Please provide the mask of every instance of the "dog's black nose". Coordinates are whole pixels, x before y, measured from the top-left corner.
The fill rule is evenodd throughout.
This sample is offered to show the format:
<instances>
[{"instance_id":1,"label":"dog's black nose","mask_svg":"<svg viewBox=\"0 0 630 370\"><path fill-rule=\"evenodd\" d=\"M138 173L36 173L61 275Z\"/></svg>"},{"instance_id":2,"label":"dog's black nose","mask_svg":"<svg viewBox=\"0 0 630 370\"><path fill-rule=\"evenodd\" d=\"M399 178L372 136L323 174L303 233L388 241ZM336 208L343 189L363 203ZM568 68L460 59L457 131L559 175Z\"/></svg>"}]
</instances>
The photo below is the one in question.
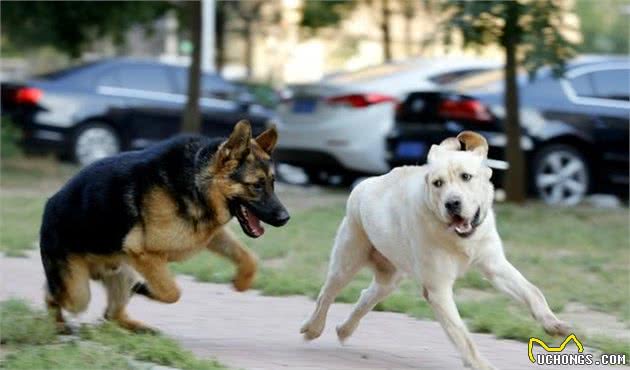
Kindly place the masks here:
<instances>
[{"instance_id":1,"label":"dog's black nose","mask_svg":"<svg viewBox=\"0 0 630 370\"><path fill-rule=\"evenodd\" d=\"M455 215L460 213L461 209L461 202L459 198L451 198L445 202L445 207L447 211L451 214Z\"/></svg>"},{"instance_id":2,"label":"dog's black nose","mask_svg":"<svg viewBox=\"0 0 630 370\"><path fill-rule=\"evenodd\" d=\"M289 221L290 217L289 213L285 210L282 210L276 214L276 222L279 224L276 226L281 226L285 224Z\"/></svg>"}]
</instances>

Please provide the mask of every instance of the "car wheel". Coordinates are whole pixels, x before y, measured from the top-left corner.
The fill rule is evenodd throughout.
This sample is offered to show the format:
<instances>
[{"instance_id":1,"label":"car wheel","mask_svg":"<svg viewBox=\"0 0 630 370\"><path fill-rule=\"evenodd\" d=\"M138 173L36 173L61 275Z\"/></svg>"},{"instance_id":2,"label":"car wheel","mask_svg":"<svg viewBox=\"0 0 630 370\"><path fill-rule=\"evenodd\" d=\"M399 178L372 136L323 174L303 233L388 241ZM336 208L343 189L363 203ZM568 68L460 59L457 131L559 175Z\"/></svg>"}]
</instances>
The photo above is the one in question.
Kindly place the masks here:
<instances>
[{"instance_id":1,"label":"car wheel","mask_svg":"<svg viewBox=\"0 0 630 370\"><path fill-rule=\"evenodd\" d=\"M562 144L557 144L543 148L536 156L534 162L534 184L538 195L546 204L569 206L577 204L582 201L588 192L590 184L590 174L587 162L582 154L574 148L570 146Z\"/></svg>"},{"instance_id":2,"label":"car wheel","mask_svg":"<svg viewBox=\"0 0 630 370\"><path fill-rule=\"evenodd\" d=\"M330 175L327 171L316 169L303 169L308 178L308 183L314 185L326 186L330 185Z\"/></svg>"},{"instance_id":3,"label":"car wheel","mask_svg":"<svg viewBox=\"0 0 630 370\"><path fill-rule=\"evenodd\" d=\"M117 134L110 126L104 124L94 123L81 127L74 137L72 152L75 160L82 166L88 165L100 159L114 155L120 152L121 148L120 141Z\"/></svg>"}]
</instances>

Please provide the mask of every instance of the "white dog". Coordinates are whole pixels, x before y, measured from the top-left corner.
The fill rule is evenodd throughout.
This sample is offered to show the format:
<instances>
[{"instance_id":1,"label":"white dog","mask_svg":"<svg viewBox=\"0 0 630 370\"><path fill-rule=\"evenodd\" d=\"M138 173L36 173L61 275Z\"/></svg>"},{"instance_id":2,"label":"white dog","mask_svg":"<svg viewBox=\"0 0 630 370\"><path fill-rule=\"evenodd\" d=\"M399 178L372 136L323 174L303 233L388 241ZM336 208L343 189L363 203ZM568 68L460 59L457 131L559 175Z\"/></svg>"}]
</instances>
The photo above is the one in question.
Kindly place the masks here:
<instances>
[{"instance_id":1,"label":"white dog","mask_svg":"<svg viewBox=\"0 0 630 370\"><path fill-rule=\"evenodd\" d=\"M365 180L354 189L347 202L347 213L339 228L332 254L327 279L318 297L315 311L300 329L307 340L317 338L323 330L328 309L338 294L361 268L367 265L373 269L374 277L370 287L364 290L349 317L336 330L341 342L351 335L364 315L396 289L403 276L413 277L422 287L422 293L433 309L435 316L463 357L464 365L477 369L490 369L494 368L478 352L459 314L454 301L452 288L456 279L472 266L479 268L495 287L528 306L534 318L539 321L549 334L567 335L569 326L556 318L539 289L526 280L505 258L501 240L496 229L492 205L494 189L490 181L492 171L486 164L488 145L483 137L470 131L466 131L431 147L426 165L397 168L385 175Z\"/></svg>"}]
</instances>

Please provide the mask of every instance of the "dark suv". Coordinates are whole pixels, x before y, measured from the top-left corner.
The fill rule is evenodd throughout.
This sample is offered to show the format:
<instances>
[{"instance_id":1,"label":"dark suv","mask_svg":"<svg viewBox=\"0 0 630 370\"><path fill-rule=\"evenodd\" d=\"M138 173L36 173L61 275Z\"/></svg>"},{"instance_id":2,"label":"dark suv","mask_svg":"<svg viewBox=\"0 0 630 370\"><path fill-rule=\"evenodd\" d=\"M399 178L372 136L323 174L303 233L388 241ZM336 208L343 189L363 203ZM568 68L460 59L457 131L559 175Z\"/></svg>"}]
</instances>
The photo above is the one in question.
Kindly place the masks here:
<instances>
[{"instance_id":1,"label":"dark suv","mask_svg":"<svg viewBox=\"0 0 630 370\"><path fill-rule=\"evenodd\" d=\"M41 151L54 151L85 165L97 159L125 150L136 149L178 133L182 114L187 98L187 68L153 61L117 58L99 61L40 76L22 83L2 83L2 112L21 128L23 133L23 144L27 149ZM246 90L214 74L202 74L200 106L202 114L202 133L209 136L227 136L236 122L241 119L249 119L255 133L261 132L274 117L272 112L253 102L252 95Z\"/></svg>"},{"instance_id":2,"label":"dark suv","mask_svg":"<svg viewBox=\"0 0 630 370\"><path fill-rule=\"evenodd\" d=\"M570 63L564 78L555 78L550 70L541 70L532 81L524 74L519 76L520 114L523 133L521 145L526 154L530 190L548 203L570 205L580 202L589 192L615 193L627 199L629 177L630 58L626 57L604 56L580 57ZM440 91L420 91L409 94L397 111L396 124L388 139L389 164L394 166L424 162L429 146L466 129L478 131L488 138L491 159L503 159L506 137L504 133L503 71L492 71L472 76ZM501 179L501 171L495 171L497 182ZM506 163L494 162L499 167Z\"/></svg>"}]
</instances>

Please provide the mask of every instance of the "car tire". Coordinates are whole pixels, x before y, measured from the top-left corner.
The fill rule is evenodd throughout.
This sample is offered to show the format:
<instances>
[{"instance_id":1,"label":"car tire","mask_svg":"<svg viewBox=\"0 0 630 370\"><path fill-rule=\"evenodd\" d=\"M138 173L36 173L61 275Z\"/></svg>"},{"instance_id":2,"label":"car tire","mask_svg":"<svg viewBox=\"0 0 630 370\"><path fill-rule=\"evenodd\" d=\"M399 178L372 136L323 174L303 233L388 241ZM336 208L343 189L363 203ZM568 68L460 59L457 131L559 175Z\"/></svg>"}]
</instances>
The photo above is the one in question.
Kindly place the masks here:
<instances>
[{"instance_id":1,"label":"car tire","mask_svg":"<svg viewBox=\"0 0 630 370\"><path fill-rule=\"evenodd\" d=\"M581 202L588 193L591 183L591 174L587 160L575 147L563 144L552 144L541 149L534 157L533 176L533 185L539 198L548 204L554 205L569 206L575 205Z\"/></svg>"},{"instance_id":2,"label":"car tire","mask_svg":"<svg viewBox=\"0 0 630 370\"><path fill-rule=\"evenodd\" d=\"M307 169L303 169L308 178L308 183L312 185L326 186L330 186L330 174L326 171L318 169Z\"/></svg>"},{"instance_id":3,"label":"car tire","mask_svg":"<svg viewBox=\"0 0 630 370\"><path fill-rule=\"evenodd\" d=\"M81 126L74 136L72 147L72 155L75 161L82 166L86 166L100 159L118 154L121 150L121 142L117 133L112 127L106 124L94 122Z\"/></svg>"}]
</instances>

